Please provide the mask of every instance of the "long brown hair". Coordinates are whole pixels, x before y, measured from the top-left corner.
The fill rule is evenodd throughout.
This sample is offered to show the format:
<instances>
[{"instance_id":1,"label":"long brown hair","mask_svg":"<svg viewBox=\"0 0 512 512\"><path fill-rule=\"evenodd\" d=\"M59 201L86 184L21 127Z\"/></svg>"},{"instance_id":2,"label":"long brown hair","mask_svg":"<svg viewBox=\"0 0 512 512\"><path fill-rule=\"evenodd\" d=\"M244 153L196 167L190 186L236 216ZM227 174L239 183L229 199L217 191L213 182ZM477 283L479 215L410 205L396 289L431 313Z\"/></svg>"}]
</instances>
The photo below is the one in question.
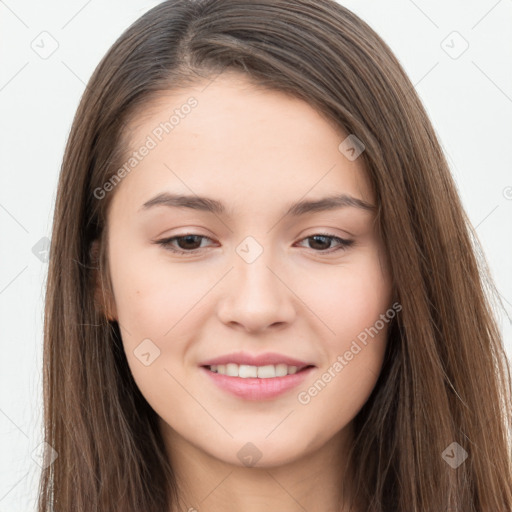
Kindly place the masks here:
<instances>
[{"instance_id":1,"label":"long brown hair","mask_svg":"<svg viewBox=\"0 0 512 512\"><path fill-rule=\"evenodd\" d=\"M138 390L127 365L117 322L108 320L99 307L94 288L98 280L106 291L111 291L106 250L106 213L115 190L98 199L97 192L118 170L125 152L130 120L157 94L235 69L267 89L287 92L308 102L333 123L364 142L363 160L379 204L377 221L388 255L395 294L402 307L389 331L385 361L375 389L354 420L356 436L350 459L352 483L367 512L503 512L512 510L512 417L510 369L495 316L500 305L475 233L463 209L436 135L412 84L388 46L365 22L333 0L168 0L151 9L124 32L101 61L87 85L75 117L63 159L55 209L46 297L44 347L44 438L59 456L41 472L39 512L131 511L160 512L174 509L179 501L175 477L157 426L157 416ZM467 453L467 459L456 468L447 461L456 454ZM93 251L93 241L99 241L99 253Z\"/></svg>"}]
</instances>

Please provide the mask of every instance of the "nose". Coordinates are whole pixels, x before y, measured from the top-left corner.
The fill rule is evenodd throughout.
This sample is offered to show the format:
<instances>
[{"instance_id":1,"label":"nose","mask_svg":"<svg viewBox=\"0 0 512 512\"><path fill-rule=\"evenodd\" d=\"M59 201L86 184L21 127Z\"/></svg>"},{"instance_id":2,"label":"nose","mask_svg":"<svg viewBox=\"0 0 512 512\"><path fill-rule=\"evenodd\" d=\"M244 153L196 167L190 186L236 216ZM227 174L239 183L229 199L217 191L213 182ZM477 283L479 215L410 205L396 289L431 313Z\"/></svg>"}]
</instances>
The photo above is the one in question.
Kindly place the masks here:
<instances>
[{"instance_id":1,"label":"nose","mask_svg":"<svg viewBox=\"0 0 512 512\"><path fill-rule=\"evenodd\" d=\"M221 298L218 302L217 315L224 324L253 333L261 332L271 328L275 329L282 328L292 322L296 314L294 303L293 283L288 283L290 274L279 270L283 267L275 264L275 260L271 260L268 254L265 250L256 261L248 263L235 254L233 261L234 268L229 274L221 291Z\"/></svg>"}]
</instances>

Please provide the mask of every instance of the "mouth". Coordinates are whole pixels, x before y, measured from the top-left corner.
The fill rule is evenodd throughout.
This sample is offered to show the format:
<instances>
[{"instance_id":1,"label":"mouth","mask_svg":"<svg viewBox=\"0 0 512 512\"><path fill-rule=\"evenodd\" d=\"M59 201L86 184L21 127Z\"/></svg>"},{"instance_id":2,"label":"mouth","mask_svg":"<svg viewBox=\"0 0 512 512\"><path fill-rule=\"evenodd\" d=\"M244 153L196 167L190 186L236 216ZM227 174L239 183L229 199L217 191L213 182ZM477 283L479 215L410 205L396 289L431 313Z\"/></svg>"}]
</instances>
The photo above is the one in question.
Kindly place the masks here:
<instances>
[{"instance_id":1,"label":"mouth","mask_svg":"<svg viewBox=\"0 0 512 512\"><path fill-rule=\"evenodd\" d=\"M308 376L315 370L316 366L312 365L305 365L300 367L284 364L257 366L230 363L223 365L206 365L199 367L209 380L221 391L245 400L256 401L272 400L285 394L303 383Z\"/></svg>"},{"instance_id":2,"label":"mouth","mask_svg":"<svg viewBox=\"0 0 512 512\"><path fill-rule=\"evenodd\" d=\"M313 365L301 365L303 366L288 365L284 363L278 364L272 364L260 366L231 363L226 364L210 365L204 365L203 368L205 368L211 372L231 377L236 377L244 379L252 378L265 379L270 379L280 377L285 377L289 375L293 375L314 367Z\"/></svg>"}]
</instances>

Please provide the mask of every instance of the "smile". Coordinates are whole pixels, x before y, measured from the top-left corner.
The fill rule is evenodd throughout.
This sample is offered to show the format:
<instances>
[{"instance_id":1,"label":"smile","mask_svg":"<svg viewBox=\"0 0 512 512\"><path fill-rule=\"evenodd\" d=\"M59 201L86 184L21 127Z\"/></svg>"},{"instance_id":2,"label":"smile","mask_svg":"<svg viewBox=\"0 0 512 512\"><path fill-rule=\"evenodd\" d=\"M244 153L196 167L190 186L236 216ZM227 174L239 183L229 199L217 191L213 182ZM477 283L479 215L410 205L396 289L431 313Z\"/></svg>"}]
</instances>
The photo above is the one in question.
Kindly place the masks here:
<instances>
[{"instance_id":1,"label":"smile","mask_svg":"<svg viewBox=\"0 0 512 512\"><path fill-rule=\"evenodd\" d=\"M283 364L259 366L247 365L239 365L235 363L230 363L223 365L211 365L210 370L217 373L233 377L248 378L269 378L280 377L297 373L297 366L292 366Z\"/></svg>"},{"instance_id":2,"label":"smile","mask_svg":"<svg viewBox=\"0 0 512 512\"><path fill-rule=\"evenodd\" d=\"M257 366L229 363L224 365L202 366L201 369L213 382L219 389L246 400L266 400L274 398L294 388L303 382L315 367L311 365L300 368L284 364Z\"/></svg>"}]
</instances>

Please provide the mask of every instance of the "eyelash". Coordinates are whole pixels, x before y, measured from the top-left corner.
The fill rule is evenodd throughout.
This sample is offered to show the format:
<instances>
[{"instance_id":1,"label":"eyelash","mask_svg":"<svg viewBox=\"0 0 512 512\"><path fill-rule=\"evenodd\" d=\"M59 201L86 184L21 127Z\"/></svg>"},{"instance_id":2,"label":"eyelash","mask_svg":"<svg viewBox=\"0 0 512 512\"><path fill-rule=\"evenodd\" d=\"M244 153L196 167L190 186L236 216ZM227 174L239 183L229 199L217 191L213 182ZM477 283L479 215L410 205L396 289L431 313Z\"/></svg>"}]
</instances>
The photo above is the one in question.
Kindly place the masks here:
<instances>
[{"instance_id":1,"label":"eyelash","mask_svg":"<svg viewBox=\"0 0 512 512\"><path fill-rule=\"evenodd\" d=\"M203 248L199 248L187 251L185 250L177 249L170 244L175 240L192 236L210 240L210 238L202 235L191 233L180 235L156 241L155 243L161 245L167 250L185 256L191 256L200 252ZM300 240L300 242L316 237L320 237L329 238L338 242L339 246L334 250L312 250L315 252L322 254L330 254L347 249L354 244L354 240L344 239L334 235L326 233L316 233Z\"/></svg>"}]
</instances>

